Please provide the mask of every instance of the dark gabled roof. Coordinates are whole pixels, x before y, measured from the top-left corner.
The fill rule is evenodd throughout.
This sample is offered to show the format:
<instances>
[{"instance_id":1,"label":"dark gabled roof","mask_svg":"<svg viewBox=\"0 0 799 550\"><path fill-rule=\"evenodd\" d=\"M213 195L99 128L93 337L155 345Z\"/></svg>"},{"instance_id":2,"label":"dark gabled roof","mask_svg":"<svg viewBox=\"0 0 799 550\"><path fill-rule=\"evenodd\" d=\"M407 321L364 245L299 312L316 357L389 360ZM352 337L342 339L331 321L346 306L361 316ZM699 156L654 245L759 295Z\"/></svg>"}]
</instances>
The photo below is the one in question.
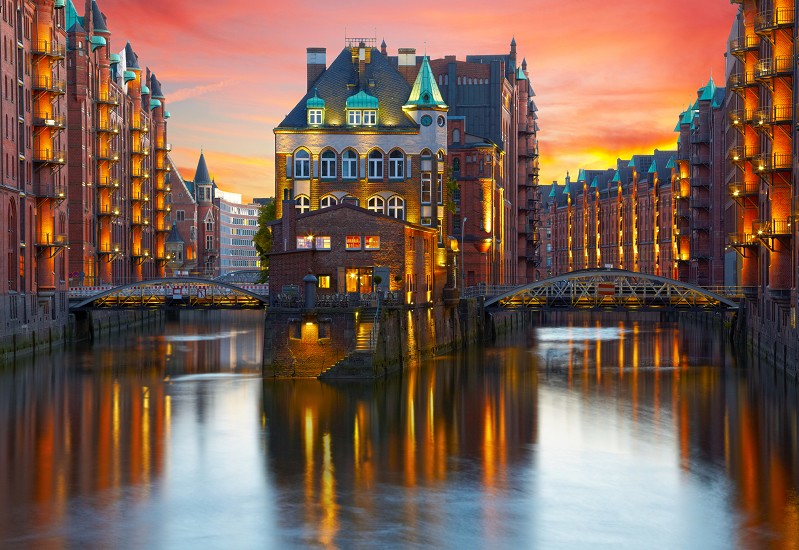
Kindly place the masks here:
<instances>
[{"instance_id":1,"label":"dark gabled roof","mask_svg":"<svg viewBox=\"0 0 799 550\"><path fill-rule=\"evenodd\" d=\"M127 42L125 48L125 55L126 65L127 69L140 69L138 62L138 58L136 54L133 50L130 42Z\"/></svg>"},{"instance_id":2,"label":"dark gabled roof","mask_svg":"<svg viewBox=\"0 0 799 550\"><path fill-rule=\"evenodd\" d=\"M656 149L654 152L654 168L657 173L661 186L665 184L670 185L672 169L670 165L673 165L673 160L677 155L677 151L660 151Z\"/></svg>"},{"instance_id":3,"label":"dark gabled roof","mask_svg":"<svg viewBox=\"0 0 799 550\"><path fill-rule=\"evenodd\" d=\"M91 4L94 33L111 34L107 27L107 25L105 17L100 10L96 0L92 0L92 6Z\"/></svg>"},{"instance_id":4,"label":"dark gabled roof","mask_svg":"<svg viewBox=\"0 0 799 550\"><path fill-rule=\"evenodd\" d=\"M410 95L411 87L389 60L374 48L370 49L370 62L366 66L364 78L360 79L349 48L344 48L338 56L314 83L314 87L306 93L276 129L287 128L298 129L307 128L306 101L316 93L325 103L325 121L323 127L342 129L347 129L345 108L347 99L361 91L377 98L379 106L378 124L374 129L417 129L418 125L401 109ZM370 83L364 91L359 88L359 80ZM362 131L364 127L358 127L353 130Z\"/></svg>"},{"instance_id":5,"label":"dark gabled roof","mask_svg":"<svg viewBox=\"0 0 799 550\"><path fill-rule=\"evenodd\" d=\"M165 99L162 90L160 81L156 77L154 73L152 73L150 79L150 84L151 98L161 100Z\"/></svg>"},{"instance_id":6,"label":"dark gabled roof","mask_svg":"<svg viewBox=\"0 0 799 550\"><path fill-rule=\"evenodd\" d=\"M172 228L165 241L167 243L183 243L185 242L180 235L177 228L177 223L173 222Z\"/></svg>"}]
</instances>

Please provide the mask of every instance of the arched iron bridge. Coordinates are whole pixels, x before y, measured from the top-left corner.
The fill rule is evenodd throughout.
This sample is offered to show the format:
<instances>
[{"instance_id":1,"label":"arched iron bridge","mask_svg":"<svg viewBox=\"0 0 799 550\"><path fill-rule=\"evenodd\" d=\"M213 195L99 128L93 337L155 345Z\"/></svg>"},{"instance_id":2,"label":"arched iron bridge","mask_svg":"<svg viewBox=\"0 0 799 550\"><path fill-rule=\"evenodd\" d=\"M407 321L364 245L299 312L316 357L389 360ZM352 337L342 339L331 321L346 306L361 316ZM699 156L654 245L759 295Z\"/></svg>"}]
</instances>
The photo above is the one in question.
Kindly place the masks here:
<instances>
[{"instance_id":1,"label":"arched iron bridge","mask_svg":"<svg viewBox=\"0 0 799 550\"><path fill-rule=\"evenodd\" d=\"M70 310L122 308L129 309L144 308L177 307L211 309L261 309L267 307L268 297L267 285L251 285L253 289L244 288L240 286L219 281L188 277L175 277L148 280L115 287L75 301L70 306Z\"/></svg>"},{"instance_id":2,"label":"arched iron bridge","mask_svg":"<svg viewBox=\"0 0 799 550\"><path fill-rule=\"evenodd\" d=\"M485 305L513 308L591 310L723 310L738 310L738 304L734 301L698 286L663 277L616 269L599 269L578 271L546 279L505 291L501 294L486 298Z\"/></svg>"}]
</instances>

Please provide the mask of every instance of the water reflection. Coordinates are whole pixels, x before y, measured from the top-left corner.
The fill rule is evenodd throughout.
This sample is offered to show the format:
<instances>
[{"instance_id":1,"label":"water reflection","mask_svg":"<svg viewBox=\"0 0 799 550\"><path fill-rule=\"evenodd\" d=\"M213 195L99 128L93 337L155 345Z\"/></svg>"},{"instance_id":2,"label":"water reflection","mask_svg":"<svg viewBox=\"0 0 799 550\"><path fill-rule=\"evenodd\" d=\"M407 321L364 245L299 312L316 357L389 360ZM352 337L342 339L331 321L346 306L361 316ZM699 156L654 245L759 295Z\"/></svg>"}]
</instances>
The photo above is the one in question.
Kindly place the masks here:
<instances>
[{"instance_id":1,"label":"water reflection","mask_svg":"<svg viewBox=\"0 0 799 550\"><path fill-rule=\"evenodd\" d=\"M398 377L374 383L331 384L310 380L262 380L259 376L262 318L251 313L185 317L164 326L161 336L137 333L0 372L0 546L250 546L438 546L647 547L783 547L799 546L799 440L797 390L772 371L742 364L732 355L725 334L702 327L662 323L574 322L531 330L493 346L428 361Z\"/></svg>"}]
</instances>

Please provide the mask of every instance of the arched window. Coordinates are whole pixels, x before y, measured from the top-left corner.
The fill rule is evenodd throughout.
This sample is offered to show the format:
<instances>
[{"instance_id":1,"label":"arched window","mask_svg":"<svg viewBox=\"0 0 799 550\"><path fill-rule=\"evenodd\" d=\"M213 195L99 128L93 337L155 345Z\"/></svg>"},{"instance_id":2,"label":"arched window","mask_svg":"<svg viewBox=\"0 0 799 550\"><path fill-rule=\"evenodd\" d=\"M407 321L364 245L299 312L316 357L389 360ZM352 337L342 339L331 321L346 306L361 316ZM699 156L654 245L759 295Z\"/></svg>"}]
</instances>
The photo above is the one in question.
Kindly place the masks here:
<instances>
[{"instance_id":1,"label":"arched window","mask_svg":"<svg viewBox=\"0 0 799 550\"><path fill-rule=\"evenodd\" d=\"M460 172L461 166L460 159L458 158L454 158L452 162L452 170L457 173Z\"/></svg>"},{"instance_id":2,"label":"arched window","mask_svg":"<svg viewBox=\"0 0 799 550\"><path fill-rule=\"evenodd\" d=\"M443 85L443 75L440 74L438 77L438 83L439 85Z\"/></svg>"},{"instance_id":3,"label":"arched window","mask_svg":"<svg viewBox=\"0 0 799 550\"><path fill-rule=\"evenodd\" d=\"M321 159L321 179L336 179L336 156L334 152L330 150L322 152Z\"/></svg>"},{"instance_id":4,"label":"arched window","mask_svg":"<svg viewBox=\"0 0 799 550\"><path fill-rule=\"evenodd\" d=\"M296 204L295 205L296 210L301 214L310 211L310 200L308 196L304 195L298 195L295 200Z\"/></svg>"},{"instance_id":5,"label":"arched window","mask_svg":"<svg viewBox=\"0 0 799 550\"><path fill-rule=\"evenodd\" d=\"M381 151L377 150L373 150L369 155L368 160L368 178L371 180L383 180L383 155Z\"/></svg>"},{"instance_id":6,"label":"arched window","mask_svg":"<svg viewBox=\"0 0 799 550\"><path fill-rule=\"evenodd\" d=\"M437 154L437 159L439 162L443 162L444 158L444 152L441 150L439 150Z\"/></svg>"},{"instance_id":7,"label":"arched window","mask_svg":"<svg viewBox=\"0 0 799 550\"><path fill-rule=\"evenodd\" d=\"M326 195L320 199L320 208L326 208L337 205L338 201L336 197L332 195Z\"/></svg>"},{"instance_id":8,"label":"arched window","mask_svg":"<svg viewBox=\"0 0 799 550\"><path fill-rule=\"evenodd\" d=\"M405 219L405 202L403 198L397 195L396 195L389 198L388 203L388 216L403 220Z\"/></svg>"},{"instance_id":9,"label":"arched window","mask_svg":"<svg viewBox=\"0 0 799 550\"><path fill-rule=\"evenodd\" d=\"M403 151L395 150L389 154L389 179L403 179L404 175L404 165L405 161Z\"/></svg>"},{"instance_id":10,"label":"arched window","mask_svg":"<svg viewBox=\"0 0 799 550\"><path fill-rule=\"evenodd\" d=\"M385 202L383 198L379 196L374 196L368 199L368 210L374 212L382 214L385 212Z\"/></svg>"},{"instance_id":11,"label":"arched window","mask_svg":"<svg viewBox=\"0 0 799 550\"><path fill-rule=\"evenodd\" d=\"M461 140L460 131L459 129L454 129L452 133L452 139L453 143L459 144Z\"/></svg>"},{"instance_id":12,"label":"arched window","mask_svg":"<svg viewBox=\"0 0 799 550\"><path fill-rule=\"evenodd\" d=\"M301 150L296 153L294 161L294 175L295 179L309 179L310 175L310 153L306 150Z\"/></svg>"},{"instance_id":13,"label":"arched window","mask_svg":"<svg viewBox=\"0 0 799 550\"><path fill-rule=\"evenodd\" d=\"M444 76L444 85L448 85L448 74Z\"/></svg>"},{"instance_id":14,"label":"arched window","mask_svg":"<svg viewBox=\"0 0 799 550\"><path fill-rule=\"evenodd\" d=\"M342 156L342 179L357 179L358 175L357 162L357 154L351 150L346 150Z\"/></svg>"}]
</instances>

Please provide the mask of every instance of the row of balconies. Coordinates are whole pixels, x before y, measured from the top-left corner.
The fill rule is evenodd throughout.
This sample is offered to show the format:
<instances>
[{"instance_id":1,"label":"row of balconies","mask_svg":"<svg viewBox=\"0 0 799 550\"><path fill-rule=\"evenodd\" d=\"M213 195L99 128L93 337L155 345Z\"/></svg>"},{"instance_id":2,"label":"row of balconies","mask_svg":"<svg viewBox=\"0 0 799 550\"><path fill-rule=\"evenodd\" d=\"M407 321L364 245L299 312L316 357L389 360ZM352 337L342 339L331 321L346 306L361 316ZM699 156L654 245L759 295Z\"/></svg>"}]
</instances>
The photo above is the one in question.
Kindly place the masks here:
<instances>
[{"instance_id":1,"label":"row of balconies","mask_svg":"<svg viewBox=\"0 0 799 550\"><path fill-rule=\"evenodd\" d=\"M757 172L780 170L790 170L793 166L793 156L789 153L781 153L761 154L761 150L760 146L734 146L729 149L728 154L729 159L737 163L749 161L753 164L753 170Z\"/></svg>"},{"instance_id":2,"label":"row of balconies","mask_svg":"<svg viewBox=\"0 0 799 550\"><path fill-rule=\"evenodd\" d=\"M64 80L56 79L49 75L35 75L32 79L32 89L36 91L54 93L60 95L65 94L66 90L66 84Z\"/></svg>"},{"instance_id":3,"label":"row of balconies","mask_svg":"<svg viewBox=\"0 0 799 550\"><path fill-rule=\"evenodd\" d=\"M732 125L740 127L746 124L758 126L785 123L791 123L793 115L793 110L791 104L783 104L760 108L756 110L750 109L740 109L730 110L728 114Z\"/></svg>"},{"instance_id":4,"label":"row of balconies","mask_svg":"<svg viewBox=\"0 0 799 550\"><path fill-rule=\"evenodd\" d=\"M794 22L794 7L785 7L774 9L761 11L755 16L754 29L756 33L767 33L782 28L788 28L793 26Z\"/></svg>"}]
</instances>

